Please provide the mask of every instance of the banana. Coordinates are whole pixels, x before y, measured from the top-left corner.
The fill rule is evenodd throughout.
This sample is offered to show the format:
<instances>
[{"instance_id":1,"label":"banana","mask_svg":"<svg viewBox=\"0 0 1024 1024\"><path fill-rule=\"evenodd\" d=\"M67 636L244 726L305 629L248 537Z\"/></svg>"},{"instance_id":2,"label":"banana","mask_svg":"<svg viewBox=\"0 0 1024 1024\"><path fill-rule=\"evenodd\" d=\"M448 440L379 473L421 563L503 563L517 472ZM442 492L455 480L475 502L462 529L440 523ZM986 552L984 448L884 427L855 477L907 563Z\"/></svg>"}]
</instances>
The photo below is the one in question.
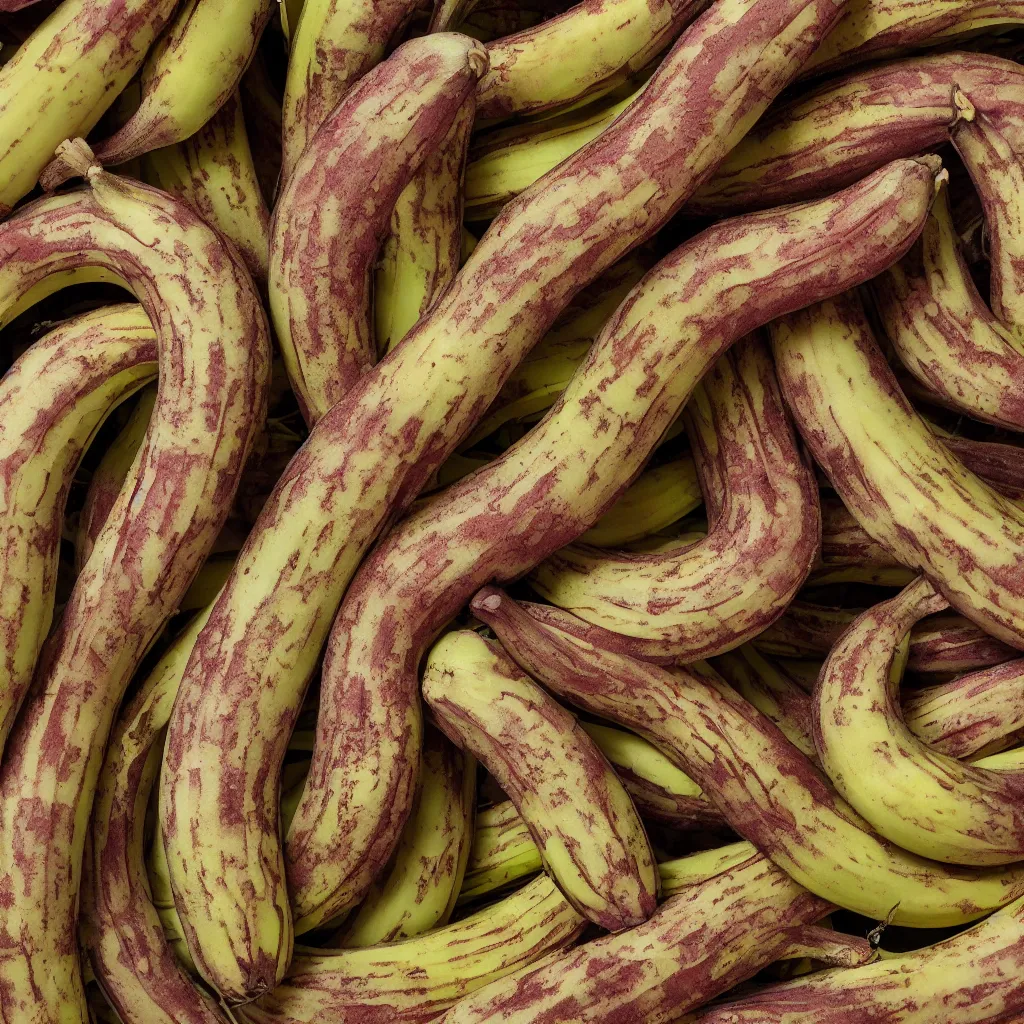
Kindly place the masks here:
<instances>
[{"instance_id":1,"label":"banana","mask_svg":"<svg viewBox=\"0 0 1024 1024\"><path fill-rule=\"evenodd\" d=\"M1024 510L1002 497L967 470L938 440L904 397L872 336L863 311L848 297L842 297L775 321L771 328L777 370L786 400L808 447L846 505L868 533L908 566L928 574L955 608L987 632L1015 648L1024 646L1024 582L1017 568L1024 539Z\"/></svg>"},{"instance_id":2,"label":"banana","mask_svg":"<svg viewBox=\"0 0 1024 1024\"><path fill-rule=\"evenodd\" d=\"M521 32L497 40L487 45L491 68L480 80L477 96L477 117L484 121L502 120L515 115L533 114L564 104L600 96L621 84L655 58L701 10L700 0L583 0L564 13Z\"/></svg>"},{"instance_id":3,"label":"banana","mask_svg":"<svg viewBox=\"0 0 1024 1024\"><path fill-rule=\"evenodd\" d=\"M312 424L345 395L376 362L371 306L371 272L398 198L414 174L452 129L455 142L462 133L477 81L487 66L483 46L465 36L440 34L409 41L358 83L327 119L289 175L275 209L269 282L270 309L288 373L308 424Z\"/></svg>"},{"instance_id":4,"label":"banana","mask_svg":"<svg viewBox=\"0 0 1024 1024\"><path fill-rule=\"evenodd\" d=\"M476 901L483 895L506 888L513 883L543 870L542 855L533 840L529 830L512 801L507 800L478 813L467 868L458 898L458 905Z\"/></svg>"},{"instance_id":5,"label":"banana","mask_svg":"<svg viewBox=\"0 0 1024 1024\"><path fill-rule=\"evenodd\" d=\"M114 176L91 164L84 143L67 147L67 160L78 162L88 178L88 189L37 201L0 225L0 317L63 284L63 269L88 264L118 278L135 292L156 333L160 392L133 493L121 493L75 585L59 628L47 645L32 697L26 702L10 736L0 768L0 872L16 894L3 917L10 946L0 968L6 1012L24 1023L84 1021L85 1005L74 934L83 851L95 783L111 721L133 671L196 573L226 514L249 446L263 419L270 362L267 323L248 273L231 247L184 205L159 191Z\"/></svg>"},{"instance_id":6,"label":"banana","mask_svg":"<svg viewBox=\"0 0 1024 1024\"><path fill-rule=\"evenodd\" d=\"M392 212L389 232L378 255L373 284L373 297L377 352L382 357L400 342L437 296L445 290L458 271L462 248L462 184L468 140L474 117L474 104L465 102L435 151L428 155L401 193Z\"/></svg>"},{"instance_id":7,"label":"banana","mask_svg":"<svg viewBox=\"0 0 1024 1024\"><path fill-rule=\"evenodd\" d=\"M586 924L546 876L541 876L506 898L458 922L410 939L365 948L336 951L304 950L298 955L286 981L258 1002L236 1009L235 1014L250 1024L308 1024L331 1021L340 1024L374 1020L415 1024L432 1020L463 995L572 943Z\"/></svg>"},{"instance_id":8,"label":"banana","mask_svg":"<svg viewBox=\"0 0 1024 1024\"><path fill-rule=\"evenodd\" d=\"M174 912L168 881L165 892L154 886L151 897L143 851L147 803L159 768L164 731L185 664L206 615L201 614L179 635L142 684L136 696L118 717L97 783L83 876L80 928L83 949L104 992L125 1024L228 1024L215 1001L195 985L179 965L165 936L162 920L168 906ZM159 835L153 845L162 851Z\"/></svg>"},{"instance_id":9,"label":"banana","mask_svg":"<svg viewBox=\"0 0 1024 1024\"><path fill-rule=\"evenodd\" d=\"M252 58L273 9L273 0L182 0L168 28L151 49L142 68L141 83L142 94L139 109L110 137L94 144L95 159L106 165L118 165L148 152L185 141L199 131L231 97Z\"/></svg>"},{"instance_id":10,"label":"banana","mask_svg":"<svg viewBox=\"0 0 1024 1024\"><path fill-rule=\"evenodd\" d=\"M339 944L345 947L362 947L411 937L447 923L463 883L473 837L473 816L476 765L472 758L454 748L434 729L426 730L417 797L388 875L374 886L353 919L344 928Z\"/></svg>"},{"instance_id":11,"label":"banana","mask_svg":"<svg viewBox=\"0 0 1024 1024\"><path fill-rule=\"evenodd\" d=\"M306 148L350 89L380 61L389 42L417 8L416 0L304 0L301 17L291 39L282 110L282 157L281 180L287 182Z\"/></svg>"},{"instance_id":12,"label":"banana","mask_svg":"<svg viewBox=\"0 0 1024 1024\"><path fill-rule=\"evenodd\" d=\"M809 575L821 545L821 524L816 481L797 444L781 398L765 339L751 335L718 360L691 397L683 413L705 492L710 530L702 541L639 554L570 545L545 559L529 576L531 586L550 602L608 630L645 640L652 647L690 662L724 652L752 639L783 613Z\"/></svg>"},{"instance_id":13,"label":"banana","mask_svg":"<svg viewBox=\"0 0 1024 1024\"><path fill-rule=\"evenodd\" d=\"M1000 494L1015 501L1024 500L1024 453L1020 447L1010 444L979 441L964 437L942 438L944 444L969 470L987 483Z\"/></svg>"},{"instance_id":14,"label":"banana","mask_svg":"<svg viewBox=\"0 0 1024 1024\"><path fill-rule=\"evenodd\" d=\"M163 189L186 202L236 246L256 280L261 283L267 279L270 238L270 217L260 189L238 93L234 91L205 124L186 140L147 152L141 160L141 176L147 183Z\"/></svg>"},{"instance_id":15,"label":"banana","mask_svg":"<svg viewBox=\"0 0 1024 1024\"><path fill-rule=\"evenodd\" d=\"M65 0L32 34L0 70L0 219L31 190L60 143L70 137L86 135L143 64L148 50L173 13L178 0Z\"/></svg>"},{"instance_id":16,"label":"banana","mask_svg":"<svg viewBox=\"0 0 1024 1024\"><path fill-rule=\"evenodd\" d=\"M682 245L645 278L602 331L589 356L549 416L505 455L403 519L361 564L333 625L321 680L321 703L311 775L289 834L293 900L330 916L345 908L374 869L377 857L368 851L396 842L399 824L394 793L408 793L414 778L420 728L417 668L425 647L477 587L491 579L513 579L596 521L639 470L706 369L736 339L780 311L807 301L817 290L829 295L842 280L861 281L905 251L925 220L938 161L899 161L830 200L719 223ZM362 737L354 744L343 727L354 699L373 708ZM365 845L359 849L350 834L340 842L338 821L358 821ZM831 231L844 231L844 253L836 254Z\"/></svg>"},{"instance_id":17,"label":"banana","mask_svg":"<svg viewBox=\"0 0 1024 1024\"><path fill-rule=\"evenodd\" d=\"M489 625L518 663L552 691L595 714L607 717L645 736L700 784L739 834L750 841L784 871L823 899L873 918L914 927L937 927L974 920L1024 894L1024 867L973 869L954 867L921 858L884 841L836 792L825 777L764 717L704 664L668 671L592 645L539 622L497 589L489 586L472 599L472 611Z\"/></svg>"},{"instance_id":18,"label":"banana","mask_svg":"<svg viewBox=\"0 0 1024 1024\"><path fill-rule=\"evenodd\" d=\"M443 732L479 759L517 807L542 855L545 867L575 910L606 931L620 931L641 924L655 911L659 880L650 844L632 802L610 765L570 712L562 708L516 667L499 648L470 630L445 634L428 654L422 681L423 696Z\"/></svg>"},{"instance_id":19,"label":"banana","mask_svg":"<svg viewBox=\"0 0 1024 1024\"><path fill-rule=\"evenodd\" d=\"M821 560L811 573L810 582L816 585L849 582L861 582L884 586L904 586L916 577L913 570L907 569L866 533L840 500L823 496L821 501L822 523L822 541Z\"/></svg>"},{"instance_id":20,"label":"banana","mask_svg":"<svg viewBox=\"0 0 1024 1024\"><path fill-rule=\"evenodd\" d=\"M60 543L67 495L81 458L106 416L121 402L156 376L156 338L147 315L138 305L123 305L69 319L32 344L0 381L0 544L4 550L0 579L0 663L3 667L3 686L0 690L0 751L6 741L31 682L36 663L53 618Z\"/></svg>"},{"instance_id":21,"label":"banana","mask_svg":"<svg viewBox=\"0 0 1024 1024\"><path fill-rule=\"evenodd\" d=\"M913 735L902 719L898 696L900 678L889 671L895 648L916 620L947 605L930 582L922 576L897 596L864 612L841 637L826 660L813 697L814 737L822 766L843 796L886 838L919 855L948 863L973 865L1010 864L1024 859L1024 773L1008 771L992 771L965 764L934 750Z\"/></svg>"}]
</instances>

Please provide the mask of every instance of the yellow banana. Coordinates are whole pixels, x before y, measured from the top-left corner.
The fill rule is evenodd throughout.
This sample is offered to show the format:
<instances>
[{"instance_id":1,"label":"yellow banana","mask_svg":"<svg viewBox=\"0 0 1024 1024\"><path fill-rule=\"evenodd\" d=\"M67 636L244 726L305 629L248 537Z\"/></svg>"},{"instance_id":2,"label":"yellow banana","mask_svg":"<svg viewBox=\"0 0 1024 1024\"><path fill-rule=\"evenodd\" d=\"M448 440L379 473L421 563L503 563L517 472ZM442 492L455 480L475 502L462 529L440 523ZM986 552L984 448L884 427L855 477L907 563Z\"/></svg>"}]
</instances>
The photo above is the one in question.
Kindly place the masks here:
<instances>
[{"instance_id":1,"label":"yellow banana","mask_svg":"<svg viewBox=\"0 0 1024 1024\"><path fill-rule=\"evenodd\" d=\"M458 898L459 905L474 901L489 893L505 889L513 883L540 872L543 868L542 857L526 825L512 801L507 800L478 813L467 868Z\"/></svg>"},{"instance_id":2,"label":"yellow banana","mask_svg":"<svg viewBox=\"0 0 1024 1024\"><path fill-rule=\"evenodd\" d=\"M497 646L468 630L444 635L428 654L422 682L423 695L441 729L457 743L474 753L513 801L542 853L544 865L570 903L587 919L608 931L628 929L647 919L655 909L659 882L653 853L631 800L609 764L572 715L520 671Z\"/></svg>"}]
</instances>

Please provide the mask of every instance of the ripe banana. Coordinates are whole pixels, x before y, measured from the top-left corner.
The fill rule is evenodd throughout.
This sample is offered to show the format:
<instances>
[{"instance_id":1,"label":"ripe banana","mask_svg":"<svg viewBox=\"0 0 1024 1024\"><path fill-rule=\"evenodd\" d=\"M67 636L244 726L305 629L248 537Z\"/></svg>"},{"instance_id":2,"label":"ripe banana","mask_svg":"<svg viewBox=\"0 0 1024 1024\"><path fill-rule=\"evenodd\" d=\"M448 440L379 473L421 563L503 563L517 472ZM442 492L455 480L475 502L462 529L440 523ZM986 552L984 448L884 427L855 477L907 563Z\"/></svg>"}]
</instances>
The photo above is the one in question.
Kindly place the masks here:
<instances>
[{"instance_id":1,"label":"ripe banana","mask_svg":"<svg viewBox=\"0 0 1024 1024\"><path fill-rule=\"evenodd\" d=\"M256 792L279 756L346 584L387 519L407 507L495 397L511 369L544 333L570 298L666 221L704 174L734 145L791 77L838 14L833 0L721 0L691 27L654 76L651 102L640 102L602 137L517 201L495 221L447 292L381 366L318 423L270 498L199 642L184 689L198 727L180 742L202 760L206 791ZM391 792L389 827L339 808L323 821L306 792L289 833L289 890L299 930L308 929L355 903L384 864L409 812L415 773L403 766L403 788ZM256 889L284 915L288 906L277 827L277 794L269 789L261 806L237 827L222 825L215 795L190 827L212 843L189 855L197 870L218 879L218 893ZM318 827L333 843L342 827L351 828L352 880L345 867L330 863L331 883L321 886ZM389 788L368 762L360 776L360 790ZM253 919L230 929L242 947L261 931ZM237 957L222 932L206 934L225 960ZM246 850L245 867L221 861L226 846ZM327 757L311 768L311 780L322 779L329 768ZM246 919L247 901L235 899L233 920ZM647 160L651 147L671 152L671 160ZM408 747L408 730L402 730L399 747Z\"/></svg>"},{"instance_id":2,"label":"ripe banana","mask_svg":"<svg viewBox=\"0 0 1024 1024\"><path fill-rule=\"evenodd\" d=\"M473 836L473 816L476 766L473 759L455 748L435 729L426 729L418 789L414 806L386 877L374 884L353 920L345 925L337 944L346 947L361 947L412 937L448 923L463 882Z\"/></svg>"},{"instance_id":3,"label":"ripe banana","mask_svg":"<svg viewBox=\"0 0 1024 1024\"><path fill-rule=\"evenodd\" d=\"M517 807L542 855L545 868L579 914L606 931L620 931L641 924L655 911L659 880L650 844L632 802L610 765L571 713L562 708L494 645L470 630L443 635L428 654L422 681L423 695L440 727L453 741L477 757Z\"/></svg>"},{"instance_id":4,"label":"ripe banana","mask_svg":"<svg viewBox=\"0 0 1024 1024\"><path fill-rule=\"evenodd\" d=\"M112 136L94 145L95 158L106 165L118 165L150 151L182 142L200 131L234 92L255 51L273 9L273 0L182 0L168 28L148 53L141 75L142 98L138 110Z\"/></svg>"},{"instance_id":5,"label":"ripe banana","mask_svg":"<svg viewBox=\"0 0 1024 1024\"><path fill-rule=\"evenodd\" d=\"M270 238L270 216L263 199L246 129L239 96L236 91L228 97L218 111L194 134L184 141L146 153L141 162L141 176L147 183L163 189L188 203L236 246L256 280L261 283L267 279Z\"/></svg>"},{"instance_id":6,"label":"ripe banana","mask_svg":"<svg viewBox=\"0 0 1024 1024\"><path fill-rule=\"evenodd\" d=\"M811 573L810 582L815 585L849 582L860 582L883 586L904 586L916 577L913 570L907 569L866 533L840 500L823 496L821 501L822 521L822 541L821 560ZM873 280L877 283L887 272Z\"/></svg>"},{"instance_id":7,"label":"ripe banana","mask_svg":"<svg viewBox=\"0 0 1024 1024\"><path fill-rule=\"evenodd\" d=\"M939 441L903 395L871 333L863 312L848 295L775 321L770 330L782 390L806 444L846 505L868 533L906 565L929 575L953 606L990 634L1015 647L1024 646L1024 582L1018 565L1024 546L1024 511L972 475Z\"/></svg>"},{"instance_id":8,"label":"ripe banana","mask_svg":"<svg viewBox=\"0 0 1024 1024\"><path fill-rule=\"evenodd\" d=\"M459 906L472 902L487 894L507 888L510 884L540 872L543 868L541 853L512 801L508 800L478 812L468 864L458 899Z\"/></svg>"},{"instance_id":9,"label":"ripe banana","mask_svg":"<svg viewBox=\"0 0 1024 1024\"><path fill-rule=\"evenodd\" d=\"M1000 494L1015 501L1024 500L1024 458L1021 447L1011 444L978 441L964 437L942 438L944 444L969 470L987 483Z\"/></svg>"},{"instance_id":10,"label":"ripe banana","mask_svg":"<svg viewBox=\"0 0 1024 1024\"><path fill-rule=\"evenodd\" d=\"M439 294L445 290L458 271L462 248L462 185L468 141L474 118L474 105L468 102L463 104L447 134L433 153L428 154L399 197L392 212L389 233L378 254L373 285L373 299L377 354L382 357L399 343Z\"/></svg>"},{"instance_id":11,"label":"ripe banana","mask_svg":"<svg viewBox=\"0 0 1024 1024\"><path fill-rule=\"evenodd\" d=\"M391 848L402 824L395 793L408 794L414 778L420 727L417 669L425 647L477 587L491 579L513 579L596 521L639 470L708 366L739 337L781 311L869 276L905 251L923 224L934 186L935 158L897 162L831 199L720 223L682 245L645 278L602 331L588 358L546 420L500 458L403 519L362 563L333 625L321 679L321 703L311 775L288 837L292 901L330 917L346 908L373 876L381 846ZM354 699L369 706L366 728L355 743L344 726ZM340 822L358 822L361 840L339 833ZM839 253L833 244L834 231L842 231L846 243Z\"/></svg>"},{"instance_id":12,"label":"ripe banana","mask_svg":"<svg viewBox=\"0 0 1024 1024\"><path fill-rule=\"evenodd\" d=\"M710 529L704 540L640 554L571 545L550 556L530 574L530 585L552 603L610 631L646 640L652 648L690 662L727 651L753 638L781 614L805 582L822 545L817 483L799 448L781 398L765 339L751 335L721 357L699 385L683 412L705 494Z\"/></svg>"},{"instance_id":13,"label":"ripe banana","mask_svg":"<svg viewBox=\"0 0 1024 1024\"><path fill-rule=\"evenodd\" d=\"M411 939L363 948L337 951L304 950L298 955L286 981L256 1002L233 1011L243 1021L252 1024L311 1024L315 1022L353 1022L373 1020L414 1024L431 1021L462 996L572 943L586 924L546 876L541 876L506 898L462 920Z\"/></svg>"},{"instance_id":14,"label":"ripe banana","mask_svg":"<svg viewBox=\"0 0 1024 1024\"><path fill-rule=\"evenodd\" d=\"M58 145L68 138L86 135L142 65L148 50L173 13L178 0L65 0L32 34L0 70L0 219L33 188L41 171L52 158Z\"/></svg>"},{"instance_id":15,"label":"ripe banana","mask_svg":"<svg viewBox=\"0 0 1024 1024\"><path fill-rule=\"evenodd\" d=\"M564 13L521 32L496 40L487 46L491 69L480 80L477 96L477 117L483 121L501 120L516 115L534 114L563 104L601 96L627 80L657 56L702 9L702 0L583 0Z\"/></svg>"},{"instance_id":16,"label":"ripe banana","mask_svg":"<svg viewBox=\"0 0 1024 1024\"><path fill-rule=\"evenodd\" d=\"M282 109L282 184L287 182L305 149L350 89L380 61L387 45L417 8L417 0L305 0L299 22L291 38Z\"/></svg>"},{"instance_id":17,"label":"ripe banana","mask_svg":"<svg viewBox=\"0 0 1024 1024\"><path fill-rule=\"evenodd\" d=\"M32 344L0 381L0 545L5 553L0 568L0 660L4 682L0 694L0 752L4 745L33 677L36 663L53 618L59 551L67 495L81 458L106 416L122 401L156 376L156 339L148 317L139 305L123 305L69 319ZM12 295L9 282L4 299Z\"/></svg>"},{"instance_id":18,"label":"ripe banana","mask_svg":"<svg viewBox=\"0 0 1024 1024\"><path fill-rule=\"evenodd\" d=\"M88 179L88 189L32 203L0 226L0 310L2 314L61 285L64 268L90 264L123 281L137 295L156 332L160 392L133 492L121 493L70 596L59 628L47 645L32 697L26 702L10 736L0 771L0 872L16 895L3 916L10 947L0 966L6 1013L19 1021L76 1024L86 1018L83 988L74 942L80 874L90 808L111 721L134 670L199 568L227 513L250 442L263 421L270 362L267 323L249 275L234 250L187 207L161 191L109 174L91 163L85 145L68 145L66 160L76 162Z\"/></svg>"},{"instance_id":19,"label":"ripe banana","mask_svg":"<svg viewBox=\"0 0 1024 1024\"><path fill-rule=\"evenodd\" d=\"M645 736L697 781L721 810L731 825L788 874L824 899L864 915L914 927L937 927L976 919L1024 894L1024 866L980 869L955 868L915 856L881 839L834 790L825 777L764 717L704 664L668 671L592 645L540 622L495 588L489 586L472 599L472 611L489 624L518 663L551 690L591 712L613 719Z\"/></svg>"},{"instance_id":20,"label":"ripe banana","mask_svg":"<svg viewBox=\"0 0 1024 1024\"><path fill-rule=\"evenodd\" d=\"M307 422L312 424L353 388L376 360L370 305L372 269L400 193L452 128L460 136L467 105L472 107L475 84L486 67L485 51L477 41L453 34L439 34L410 41L362 79L328 117L290 173L275 209L269 281L270 309L287 370Z\"/></svg>"}]
</instances>

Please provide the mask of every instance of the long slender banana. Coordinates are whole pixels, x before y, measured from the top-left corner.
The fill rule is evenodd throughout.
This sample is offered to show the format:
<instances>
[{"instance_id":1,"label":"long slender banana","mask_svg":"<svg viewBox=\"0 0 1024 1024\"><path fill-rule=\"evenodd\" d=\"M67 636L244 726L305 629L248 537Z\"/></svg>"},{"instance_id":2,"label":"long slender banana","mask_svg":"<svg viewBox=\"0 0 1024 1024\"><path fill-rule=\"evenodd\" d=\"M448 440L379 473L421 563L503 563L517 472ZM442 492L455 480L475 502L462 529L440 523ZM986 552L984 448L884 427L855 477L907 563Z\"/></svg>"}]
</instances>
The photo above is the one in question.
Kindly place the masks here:
<instances>
[{"instance_id":1,"label":"long slender banana","mask_svg":"<svg viewBox=\"0 0 1024 1024\"><path fill-rule=\"evenodd\" d=\"M507 800L477 813L474 836L463 884L458 897L459 905L475 901L486 894L505 889L517 881L539 873L543 868L542 857L526 825L512 801Z\"/></svg>"},{"instance_id":2,"label":"long slender banana","mask_svg":"<svg viewBox=\"0 0 1024 1024\"><path fill-rule=\"evenodd\" d=\"M31 345L0 382L0 545L5 553L0 568L0 664L4 683L0 689L0 751L5 744L33 676L40 650L52 624L60 541L68 491L81 458L106 416L121 402L156 376L156 339L148 317L139 305L124 305L67 320Z\"/></svg>"},{"instance_id":3,"label":"long slender banana","mask_svg":"<svg viewBox=\"0 0 1024 1024\"><path fill-rule=\"evenodd\" d=\"M39 175L64 139L87 134L145 61L147 52L173 13L178 0L65 0L32 34L0 71L0 218L34 187Z\"/></svg>"},{"instance_id":4,"label":"long slender banana","mask_svg":"<svg viewBox=\"0 0 1024 1024\"><path fill-rule=\"evenodd\" d=\"M546 558L530 575L531 586L550 602L608 630L647 641L651 646L689 662L724 652L750 640L781 615L805 581L821 549L821 523L816 481L800 450L786 413L764 337L750 336L719 359L694 392L683 413L705 493L710 530L701 541L640 554L571 545Z\"/></svg>"},{"instance_id":5,"label":"long slender banana","mask_svg":"<svg viewBox=\"0 0 1024 1024\"><path fill-rule=\"evenodd\" d=\"M784 394L805 442L846 505L868 533L908 566L928 574L955 608L992 635L1015 647L1024 647L1024 583L1018 564L1024 548L1024 511L976 478L945 448L907 401L873 338L864 313L850 297L842 297L775 321L771 328L777 370Z\"/></svg>"},{"instance_id":6,"label":"long slender banana","mask_svg":"<svg viewBox=\"0 0 1024 1024\"><path fill-rule=\"evenodd\" d=\"M332 628L321 680L321 701L311 775L288 837L293 901L303 900L329 916L342 910L372 877L380 847L393 847L400 824L394 793L408 793L414 779L420 728L417 670L424 648L478 586L492 579L513 579L594 523L638 472L704 372L735 340L782 310L867 277L905 251L925 221L938 160L896 162L831 199L719 223L679 247L641 282L603 330L587 359L545 421L501 457L402 520L360 566ZM344 726L354 699L370 706L364 734L354 743ZM341 841L337 822L357 822L363 839L357 845L351 832ZM841 253L834 247L833 231L842 231L846 243Z\"/></svg>"},{"instance_id":7,"label":"long slender banana","mask_svg":"<svg viewBox=\"0 0 1024 1024\"><path fill-rule=\"evenodd\" d=\"M536 112L607 93L655 58L702 9L702 0L582 0L563 14L514 35L499 39L487 45L491 68L480 81L477 98L477 117L489 122Z\"/></svg>"},{"instance_id":8,"label":"long slender banana","mask_svg":"<svg viewBox=\"0 0 1024 1024\"><path fill-rule=\"evenodd\" d=\"M942 438L943 443L969 470L987 483L1000 494L1015 501L1024 500L1024 458L1020 446L995 442L985 442L963 437Z\"/></svg>"},{"instance_id":9,"label":"long slender banana","mask_svg":"<svg viewBox=\"0 0 1024 1024\"><path fill-rule=\"evenodd\" d=\"M476 765L473 759L452 746L436 729L427 729L425 735L417 798L387 876L375 885L351 922L346 924L339 944L346 947L360 947L412 937L447 924L462 886L473 838L473 815Z\"/></svg>"},{"instance_id":10,"label":"long slender banana","mask_svg":"<svg viewBox=\"0 0 1024 1024\"><path fill-rule=\"evenodd\" d=\"M358 83L326 120L290 173L275 209L269 284L270 308L287 370L307 422L312 424L347 394L376 361L371 304L372 270L398 199L414 174L452 129L458 138L472 104L477 81L486 68L485 50L478 42L455 34L437 34L409 41Z\"/></svg>"},{"instance_id":11,"label":"long slender banana","mask_svg":"<svg viewBox=\"0 0 1024 1024\"><path fill-rule=\"evenodd\" d=\"M66 606L60 628L48 643L32 697L24 704L0 764L0 832L8 838L0 850L0 871L15 895L4 911L4 929L13 944L0 965L6 1012L19 1021L75 1024L85 1019L85 1004L74 936L83 851L94 788L111 722L131 674L198 569L226 514L251 440L263 421L269 365L269 336L258 295L238 254L186 206L158 191L91 166L82 145L69 147L68 160L81 157L89 188L29 205L0 227L0 316L61 285L61 270L84 264L99 267L126 283L137 295L156 332L160 391L134 490L120 495Z\"/></svg>"},{"instance_id":12,"label":"long slender banana","mask_svg":"<svg viewBox=\"0 0 1024 1024\"><path fill-rule=\"evenodd\" d=\"M575 718L518 669L499 647L468 630L445 634L428 654L422 681L423 696L443 732L479 759L514 803L541 852L545 868L574 908L591 922L608 931L622 931L644 922L656 909L658 878L653 852L631 800L606 759Z\"/></svg>"},{"instance_id":13,"label":"long slender banana","mask_svg":"<svg viewBox=\"0 0 1024 1024\"><path fill-rule=\"evenodd\" d=\"M647 737L703 787L735 829L786 872L822 898L875 919L887 919L913 927L934 927L973 920L1024 894L1024 867L973 869L954 867L919 857L883 840L841 799L823 775L766 719L705 665L671 671L593 646L540 622L495 588L485 588L472 601L473 612L493 628L512 657L548 688L593 713L611 718Z\"/></svg>"},{"instance_id":14,"label":"long slender banana","mask_svg":"<svg viewBox=\"0 0 1024 1024\"><path fill-rule=\"evenodd\" d=\"M543 875L506 898L462 920L411 939L358 949L335 951L305 950L298 955L286 981L260 1000L234 1011L242 1020L256 1024L289 1024L377 1020L407 1024L426 1024L466 994L572 943L586 924L549 879Z\"/></svg>"},{"instance_id":15,"label":"long slender banana","mask_svg":"<svg viewBox=\"0 0 1024 1024\"><path fill-rule=\"evenodd\" d=\"M389 42L417 8L417 0L305 0L299 22L291 40L282 111L282 182L287 182L306 148L348 91L380 61Z\"/></svg>"},{"instance_id":16,"label":"long slender banana","mask_svg":"<svg viewBox=\"0 0 1024 1024\"><path fill-rule=\"evenodd\" d=\"M290 863L286 894L284 860L277 832L277 794L260 782L279 759L344 589L384 522L410 503L493 400L512 368L541 337L570 298L663 224L700 180L747 130L794 74L839 13L832 0L721 0L688 30L654 76L650 102L639 102L616 126L502 213L479 243L449 289L384 363L318 423L272 494L196 648L183 688L197 728L180 739L201 761L206 810L182 828L211 839L188 854L197 870L213 881L219 895L260 891L284 915L291 899L298 929L307 929L355 903L386 862L391 843L382 842L366 864L366 838L387 835L396 842L410 808L415 772L402 770L403 788L391 792L389 827L342 813L321 824L333 836L351 825L355 872L326 891L319 884L316 849L307 842L311 817L298 811L289 831ZM210 928L204 937L231 963L259 931L252 905L236 895L232 912L217 908L230 933ZM261 806L242 821L225 824L216 811L219 791L237 792L239 784L246 793L263 793ZM227 847L246 851L244 866L221 858ZM387 786L368 763L361 784ZM175 806L169 772L165 813ZM652 147L672 158L647 160ZM172 719L170 750L178 731Z\"/></svg>"},{"instance_id":17,"label":"long slender banana","mask_svg":"<svg viewBox=\"0 0 1024 1024\"><path fill-rule=\"evenodd\" d=\"M205 124L184 141L146 153L141 162L142 180L184 200L236 246L256 280L263 283L267 276L270 240L270 215L262 195L245 125L240 98L237 92L231 94Z\"/></svg>"}]
</instances>

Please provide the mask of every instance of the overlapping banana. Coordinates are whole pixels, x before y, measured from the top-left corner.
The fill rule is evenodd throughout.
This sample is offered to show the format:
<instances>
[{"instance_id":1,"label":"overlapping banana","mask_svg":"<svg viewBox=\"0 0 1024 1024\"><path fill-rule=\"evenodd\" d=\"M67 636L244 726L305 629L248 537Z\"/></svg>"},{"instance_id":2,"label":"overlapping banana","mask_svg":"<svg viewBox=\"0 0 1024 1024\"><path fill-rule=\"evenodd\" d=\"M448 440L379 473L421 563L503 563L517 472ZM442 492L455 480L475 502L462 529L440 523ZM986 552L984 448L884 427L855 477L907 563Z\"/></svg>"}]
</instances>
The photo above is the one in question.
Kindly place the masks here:
<instances>
[{"instance_id":1,"label":"overlapping banana","mask_svg":"<svg viewBox=\"0 0 1024 1024\"><path fill-rule=\"evenodd\" d=\"M193 870L215 888L217 928L196 927L197 939L210 947L196 961L267 963L252 947L266 948L275 964L287 958L287 933L262 929L268 901L283 918L289 911L277 830L277 794L267 785L262 805L246 818L225 823L216 811L219 792L264 792L257 780L273 776L335 608L364 552L388 518L410 503L490 403L517 361L540 338L570 297L661 226L789 81L840 12L832 0L723 0L690 27L653 77L648 99L635 105L613 128L508 208L491 227L447 292L381 366L319 422L269 500L197 644L182 690L197 727L184 736L172 720L169 746L201 760L206 813L171 820L178 786L174 771L166 772L164 830L210 838L190 853ZM319 851L299 812L289 832L291 899L299 930L308 929L355 902L383 866L408 814L412 795L411 786L392 793L390 826L345 816L356 868L350 881L330 862L330 885L321 884ZM275 971L265 970L247 988L250 996L273 985ZM189 901L194 921L202 923L209 903L205 894ZM353 757L376 726L367 719L365 732L352 733ZM367 838L389 836L367 861ZM335 839L340 818L315 822ZM653 139L659 152L671 148L672 159L648 159ZM244 864L222 855L227 848L244 851ZM590 225L585 235L564 226L583 219ZM374 786L370 764L360 776L362 785ZM310 780L323 779L323 766L313 767ZM404 769L401 777L410 785L415 773ZM252 892L269 894L255 906Z\"/></svg>"},{"instance_id":2,"label":"overlapping banana","mask_svg":"<svg viewBox=\"0 0 1024 1024\"><path fill-rule=\"evenodd\" d=\"M466 872L458 900L459 905L473 902L488 894L505 889L521 879L537 874L543 867L540 851L534 842L527 826L509 799L477 813L475 830Z\"/></svg>"}]
</instances>

